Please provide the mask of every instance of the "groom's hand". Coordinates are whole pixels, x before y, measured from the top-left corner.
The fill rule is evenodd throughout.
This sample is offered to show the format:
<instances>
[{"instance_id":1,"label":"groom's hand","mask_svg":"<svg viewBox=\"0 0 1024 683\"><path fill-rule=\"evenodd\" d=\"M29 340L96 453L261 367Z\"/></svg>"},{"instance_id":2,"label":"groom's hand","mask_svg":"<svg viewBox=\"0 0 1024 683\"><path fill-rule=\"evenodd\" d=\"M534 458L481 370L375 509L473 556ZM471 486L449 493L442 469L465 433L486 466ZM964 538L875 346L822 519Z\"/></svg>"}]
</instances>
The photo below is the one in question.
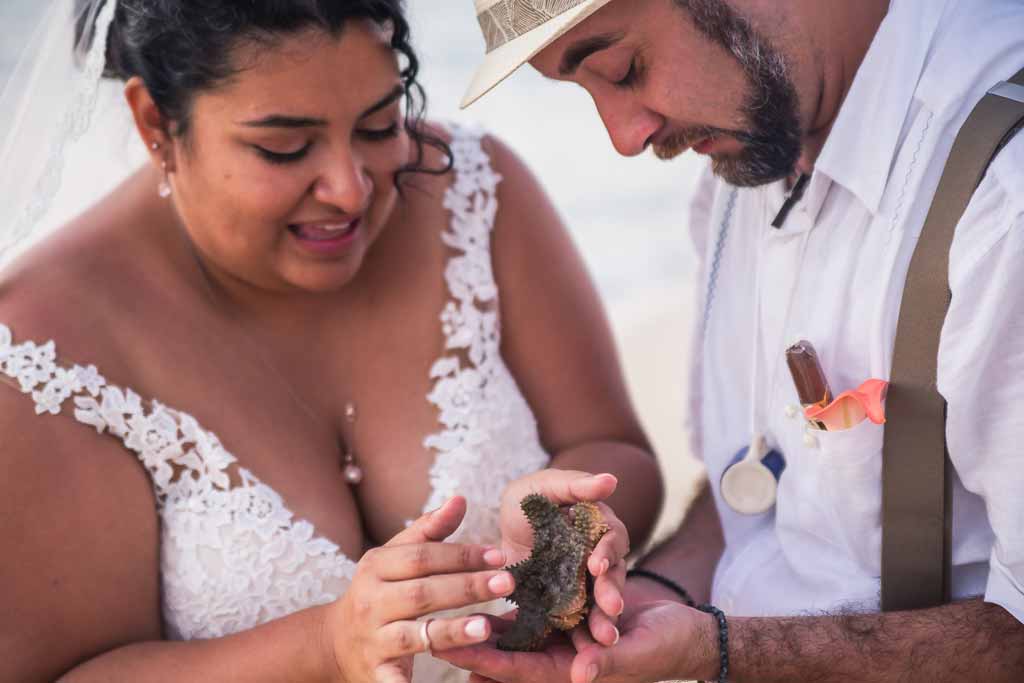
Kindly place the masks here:
<instances>
[{"instance_id":1,"label":"groom's hand","mask_svg":"<svg viewBox=\"0 0 1024 683\"><path fill-rule=\"evenodd\" d=\"M433 655L474 673L469 683L653 683L660 681L701 677L712 680L717 676L717 625L713 617L676 602L661 601L630 608L621 623L622 633L620 641L614 647L606 647L594 641L583 627L571 632L571 646L561 634L549 643L543 652L531 653L500 651L494 647L494 639L508 627L511 614L499 618L491 617L493 635L491 641L480 645L438 652Z\"/></svg>"},{"instance_id":2,"label":"groom's hand","mask_svg":"<svg viewBox=\"0 0 1024 683\"><path fill-rule=\"evenodd\" d=\"M597 505L609 530L598 543L588 561L588 570L595 578L594 591L596 604L591 610L588 620L589 630L594 639L605 645L613 645L619 636L615 623L625 606L622 594L625 583L626 568L624 559L629 551L628 533L624 525L610 508L601 502L611 496L618 483L615 477L609 474L592 475L584 472L550 469L526 476L511 483L503 494L500 515L500 524L503 548L512 564L529 556L532 546L532 530L519 505L522 498L531 493L539 493L558 505L571 505L581 502L591 502Z\"/></svg>"},{"instance_id":3,"label":"groom's hand","mask_svg":"<svg viewBox=\"0 0 1024 683\"><path fill-rule=\"evenodd\" d=\"M629 608L621 623L621 639L617 645L609 648L593 641L585 631L579 629L572 634L573 644L578 652L571 666L570 683L652 683L668 680L700 678L713 680L717 674L706 673L707 667L717 661L717 624L712 616L673 601L660 601Z\"/></svg>"},{"instance_id":4,"label":"groom's hand","mask_svg":"<svg viewBox=\"0 0 1024 683\"><path fill-rule=\"evenodd\" d=\"M566 635L558 632L547 640L543 652L512 652L498 650L495 645L497 638L510 627L515 615L514 611L498 617L490 617L492 636L489 642L479 645L433 653L434 657L445 660L455 666L473 672L468 683L568 683L571 669L576 651Z\"/></svg>"}]
</instances>

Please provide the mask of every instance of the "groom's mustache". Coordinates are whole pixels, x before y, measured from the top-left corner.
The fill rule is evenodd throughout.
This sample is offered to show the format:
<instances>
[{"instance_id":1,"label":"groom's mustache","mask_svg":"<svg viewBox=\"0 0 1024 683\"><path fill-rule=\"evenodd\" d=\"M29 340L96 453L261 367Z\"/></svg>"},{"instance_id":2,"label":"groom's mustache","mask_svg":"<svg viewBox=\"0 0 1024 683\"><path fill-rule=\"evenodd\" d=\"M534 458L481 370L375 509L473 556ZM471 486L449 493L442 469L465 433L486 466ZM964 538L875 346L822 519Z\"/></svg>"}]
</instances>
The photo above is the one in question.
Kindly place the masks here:
<instances>
[{"instance_id":1,"label":"groom's mustache","mask_svg":"<svg viewBox=\"0 0 1024 683\"><path fill-rule=\"evenodd\" d=\"M729 136L745 143L749 142L752 136L748 133L723 129L709 126L696 126L673 132L662 140L651 145L654 155L661 160L671 160L679 156L697 144L707 140L714 140L722 137Z\"/></svg>"}]
</instances>

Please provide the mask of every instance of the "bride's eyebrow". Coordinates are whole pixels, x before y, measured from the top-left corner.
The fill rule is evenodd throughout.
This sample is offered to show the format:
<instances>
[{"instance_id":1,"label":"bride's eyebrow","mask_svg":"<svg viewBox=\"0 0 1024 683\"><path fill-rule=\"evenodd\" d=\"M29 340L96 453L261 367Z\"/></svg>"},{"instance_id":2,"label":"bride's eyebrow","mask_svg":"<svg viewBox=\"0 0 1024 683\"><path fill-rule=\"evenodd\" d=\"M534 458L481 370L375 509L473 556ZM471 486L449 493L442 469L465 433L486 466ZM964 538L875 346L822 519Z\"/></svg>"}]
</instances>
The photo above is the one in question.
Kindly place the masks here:
<instances>
[{"instance_id":1,"label":"bride's eyebrow","mask_svg":"<svg viewBox=\"0 0 1024 683\"><path fill-rule=\"evenodd\" d=\"M274 114L258 119L249 121L241 122L241 125L248 127L261 128L295 128L318 127L327 126L327 121L322 119L303 117L294 117Z\"/></svg>"},{"instance_id":2,"label":"bride's eyebrow","mask_svg":"<svg viewBox=\"0 0 1024 683\"><path fill-rule=\"evenodd\" d=\"M298 117L273 114L258 119L241 122L243 126L255 128L303 128L328 126L328 120L310 117ZM387 95L359 115L359 119L365 118L391 105L405 94L405 87L397 84Z\"/></svg>"}]
</instances>

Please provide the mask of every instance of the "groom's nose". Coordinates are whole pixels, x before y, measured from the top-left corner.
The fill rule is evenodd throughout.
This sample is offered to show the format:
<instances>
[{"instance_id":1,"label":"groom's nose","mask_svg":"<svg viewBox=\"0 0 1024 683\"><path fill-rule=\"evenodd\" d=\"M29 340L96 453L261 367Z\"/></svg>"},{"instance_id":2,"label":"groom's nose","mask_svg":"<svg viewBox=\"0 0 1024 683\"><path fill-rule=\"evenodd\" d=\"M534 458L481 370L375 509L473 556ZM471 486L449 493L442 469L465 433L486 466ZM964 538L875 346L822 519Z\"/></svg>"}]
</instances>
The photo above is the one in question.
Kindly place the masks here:
<instances>
[{"instance_id":1,"label":"groom's nose","mask_svg":"<svg viewBox=\"0 0 1024 683\"><path fill-rule=\"evenodd\" d=\"M617 94L604 94L592 93L595 104L613 145L618 153L627 157L637 156L645 151L658 131L664 126L665 118L646 107L634 97Z\"/></svg>"}]
</instances>

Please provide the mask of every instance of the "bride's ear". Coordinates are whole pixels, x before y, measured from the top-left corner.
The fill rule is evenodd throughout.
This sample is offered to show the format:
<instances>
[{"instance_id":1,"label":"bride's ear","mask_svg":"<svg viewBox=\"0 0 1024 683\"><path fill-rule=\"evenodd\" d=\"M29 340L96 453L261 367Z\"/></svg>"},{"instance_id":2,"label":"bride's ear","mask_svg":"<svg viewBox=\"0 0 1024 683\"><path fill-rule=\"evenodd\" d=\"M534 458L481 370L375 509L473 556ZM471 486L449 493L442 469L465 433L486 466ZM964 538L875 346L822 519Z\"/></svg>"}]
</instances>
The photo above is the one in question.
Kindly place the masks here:
<instances>
[{"instance_id":1,"label":"bride's ear","mask_svg":"<svg viewBox=\"0 0 1024 683\"><path fill-rule=\"evenodd\" d=\"M153 99L148 89L141 78L133 75L125 84L124 92L125 98L131 110L137 130L156 168L163 168L163 164L171 164L172 162L165 150L169 149L171 140L168 131L168 123Z\"/></svg>"}]
</instances>

